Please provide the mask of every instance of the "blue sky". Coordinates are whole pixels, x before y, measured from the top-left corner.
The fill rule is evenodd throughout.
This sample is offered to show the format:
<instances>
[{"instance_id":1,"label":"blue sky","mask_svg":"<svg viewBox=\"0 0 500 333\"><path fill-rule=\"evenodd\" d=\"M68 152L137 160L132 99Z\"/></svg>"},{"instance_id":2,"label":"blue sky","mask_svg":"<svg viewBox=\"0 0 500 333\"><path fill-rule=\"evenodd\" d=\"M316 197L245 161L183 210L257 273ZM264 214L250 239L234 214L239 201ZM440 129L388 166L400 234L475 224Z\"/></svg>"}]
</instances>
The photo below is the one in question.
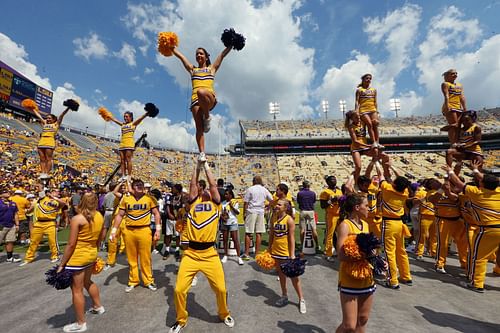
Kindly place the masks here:
<instances>
[{"instance_id":1,"label":"blue sky","mask_svg":"<svg viewBox=\"0 0 500 333\"><path fill-rule=\"evenodd\" d=\"M208 136L208 149L213 152L219 151L219 140L225 144L238 142L238 119L271 119L266 105L272 101L281 102L281 119L317 118L322 116L319 107L321 99L330 101L329 118L339 118L338 100L346 99L348 108L353 107L355 87L361 75L370 71L374 76L373 84L379 91L379 109L385 117L392 116L388 109L388 98L400 97L403 116L438 113L442 97L439 90L441 73L450 68L457 68L468 100L469 109L500 106L500 98L496 82L500 74L500 25L496 17L500 11L500 1L336 1L320 0L300 1L196 0L129 2L115 0L78 2L57 0L37 1L3 1L0 25L0 59L38 83L55 91L53 113L60 113L62 100L72 97L82 100L82 110L67 117L66 124L82 127L87 126L107 135L117 135L117 126L107 125L96 116L96 109L103 104L118 116L128 109L140 114L143 103L154 102L161 110L159 118L146 120L141 126L147 131L152 143L183 150L191 150L195 147L193 126L188 108L190 89L189 76L176 58L165 58L156 52L156 34L160 31L174 31L179 35L181 51L193 62L196 47L205 46L214 59L223 47L219 37L224 28L233 27L247 37L247 46L240 52L232 51L224 61L216 79L216 90L219 103L214 112L214 128Z\"/></svg>"}]
</instances>

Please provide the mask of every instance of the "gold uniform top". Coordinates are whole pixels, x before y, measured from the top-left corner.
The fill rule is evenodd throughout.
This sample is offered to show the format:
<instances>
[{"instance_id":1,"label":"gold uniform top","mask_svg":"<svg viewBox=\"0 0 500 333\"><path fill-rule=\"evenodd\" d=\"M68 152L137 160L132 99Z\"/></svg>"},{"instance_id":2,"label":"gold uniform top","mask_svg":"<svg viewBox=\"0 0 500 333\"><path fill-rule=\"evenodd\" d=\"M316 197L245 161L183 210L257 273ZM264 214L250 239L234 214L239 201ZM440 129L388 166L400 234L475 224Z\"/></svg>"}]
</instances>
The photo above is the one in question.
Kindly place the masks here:
<instances>
[{"instance_id":1,"label":"gold uniform top","mask_svg":"<svg viewBox=\"0 0 500 333\"><path fill-rule=\"evenodd\" d=\"M380 220L381 217L380 212L378 208L377 202L377 198L379 193L379 186L374 184L375 183L371 183L368 188L367 200L368 202L368 216L369 220L376 222L376 221Z\"/></svg>"},{"instance_id":2,"label":"gold uniform top","mask_svg":"<svg viewBox=\"0 0 500 333\"><path fill-rule=\"evenodd\" d=\"M192 94L191 98L192 102L197 100L197 91L200 87L206 89L211 92L215 95L214 87L214 76L212 72L212 66L201 68L197 67L193 68L191 76L192 84Z\"/></svg>"},{"instance_id":3,"label":"gold uniform top","mask_svg":"<svg viewBox=\"0 0 500 333\"><path fill-rule=\"evenodd\" d=\"M22 196L18 195L14 195L9 199L15 203L18 209L18 215L19 221L22 221L27 219L26 212L26 210L30 208L31 204L29 200Z\"/></svg>"},{"instance_id":4,"label":"gold uniform top","mask_svg":"<svg viewBox=\"0 0 500 333\"><path fill-rule=\"evenodd\" d=\"M274 221L272 226L273 230L273 240L271 250L271 257L278 259L289 259L288 238L289 231L288 220L289 215L285 213L285 216L278 220Z\"/></svg>"},{"instance_id":5,"label":"gold uniform top","mask_svg":"<svg viewBox=\"0 0 500 333\"><path fill-rule=\"evenodd\" d=\"M371 87L367 88L360 87L357 89L358 93L359 112L360 114L376 112L377 110L375 103L376 93L376 89Z\"/></svg>"},{"instance_id":6,"label":"gold uniform top","mask_svg":"<svg viewBox=\"0 0 500 333\"><path fill-rule=\"evenodd\" d=\"M62 212L59 202L46 196L38 201L37 206L36 204L34 214L37 222L55 222L57 217Z\"/></svg>"},{"instance_id":7,"label":"gold uniform top","mask_svg":"<svg viewBox=\"0 0 500 333\"><path fill-rule=\"evenodd\" d=\"M337 196L339 197L343 195L342 194L341 190L337 188L334 190L328 188L323 190L320 194L319 199L327 201L331 198ZM339 201L337 201L332 203L326 208L326 212L327 218L332 217L339 216L340 212L340 208L338 202Z\"/></svg>"},{"instance_id":8,"label":"gold uniform top","mask_svg":"<svg viewBox=\"0 0 500 333\"><path fill-rule=\"evenodd\" d=\"M151 222L151 210L158 207L157 200L153 197L147 194L143 194L138 200L132 195L124 195L121 200L119 205L119 209L125 211L125 215L124 217L126 227L137 227L150 226Z\"/></svg>"},{"instance_id":9,"label":"gold uniform top","mask_svg":"<svg viewBox=\"0 0 500 333\"><path fill-rule=\"evenodd\" d=\"M434 203L435 209L435 213L436 217L440 218L449 219L458 219L460 216L460 211L459 204L458 200L454 200L450 198L443 194L439 196L437 202Z\"/></svg>"},{"instance_id":10,"label":"gold uniform top","mask_svg":"<svg viewBox=\"0 0 500 333\"><path fill-rule=\"evenodd\" d=\"M55 139L56 133L58 132L59 126L57 122L50 124L46 123L46 124L42 126L42 130L41 137L39 141L38 146L40 148L47 148L54 149L56 144Z\"/></svg>"},{"instance_id":11,"label":"gold uniform top","mask_svg":"<svg viewBox=\"0 0 500 333\"><path fill-rule=\"evenodd\" d=\"M357 295L371 293L375 291L375 285L372 273L371 275L363 279L356 279L351 276L350 272L347 271L345 262L341 260L339 270L339 280L338 285L341 292L348 294ZM349 230L349 235L356 235L362 233L368 233L369 231L368 224L362 220L362 228L360 229L353 222L348 219L344 219L342 223L344 223L348 226Z\"/></svg>"},{"instance_id":12,"label":"gold uniform top","mask_svg":"<svg viewBox=\"0 0 500 333\"><path fill-rule=\"evenodd\" d=\"M406 201L409 196L409 192L406 188L402 193L395 190L392 184L388 183L387 181L383 180L380 185L381 191L381 201L382 217L385 219L401 219L404 214L404 209Z\"/></svg>"},{"instance_id":13,"label":"gold uniform top","mask_svg":"<svg viewBox=\"0 0 500 333\"><path fill-rule=\"evenodd\" d=\"M78 233L76 246L73 254L66 265L66 269L73 270L81 270L95 263L98 253L97 242L104 224L103 216L98 212L96 212L92 222L87 223L80 227L80 229Z\"/></svg>"},{"instance_id":14,"label":"gold uniform top","mask_svg":"<svg viewBox=\"0 0 500 333\"><path fill-rule=\"evenodd\" d=\"M121 140L119 148L122 149L133 149L135 148L134 135L136 127L131 121L130 123L122 124L121 129Z\"/></svg>"},{"instance_id":15,"label":"gold uniform top","mask_svg":"<svg viewBox=\"0 0 500 333\"><path fill-rule=\"evenodd\" d=\"M190 241L202 243L216 243L220 214L222 210L221 203L218 204L212 201L202 201L200 196L191 205L191 207L187 216L187 222L181 237L181 244L188 245Z\"/></svg>"},{"instance_id":16,"label":"gold uniform top","mask_svg":"<svg viewBox=\"0 0 500 333\"><path fill-rule=\"evenodd\" d=\"M478 225L483 226L500 226L500 188L498 187L494 190L490 190L483 188L479 188L476 186L466 185L464 189L464 194L469 198L472 214Z\"/></svg>"},{"instance_id":17,"label":"gold uniform top","mask_svg":"<svg viewBox=\"0 0 500 333\"><path fill-rule=\"evenodd\" d=\"M448 107L450 111L462 112L462 106L460 100L460 99L462 95L462 91L463 89L461 84L457 82L457 83L444 82L447 88L449 97L448 100Z\"/></svg>"},{"instance_id":18,"label":"gold uniform top","mask_svg":"<svg viewBox=\"0 0 500 333\"><path fill-rule=\"evenodd\" d=\"M435 194L437 192L434 190L430 190L432 191L428 191L426 195L425 200L422 201L419 208L419 215L427 217L427 218L436 216L435 215L435 208L433 203L429 201L428 202L429 197Z\"/></svg>"},{"instance_id":19,"label":"gold uniform top","mask_svg":"<svg viewBox=\"0 0 500 333\"><path fill-rule=\"evenodd\" d=\"M469 225L475 225L477 224L473 216L472 210L471 207L471 203L469 199L465 194L461 193L460 193L458 198L461 215L464 221Z\"/></svg>"},{"instance_id":20,"label":"gold uniform top","mask_svg":"<svg viewBox=\"0 0 500 333\"><path fill-rule=\"evenodd\" d=\"M459 142L463 144L467 144L474 141L474 132L477 126L478 125L474 124L471 127L465 130L463 129L460 130ZM478 143L473 145L465 148L465 152L473 153L478 154L482 154L482 152L481 148Z\"/></svg>"},{"instance_id":21,"label":"gold uniform top","mask_svg":"<svg viewBox=\"0 0 500 333\"><path fill-rule=\"evenodd\" d=\"M362 143L367 144L366 131L366 126L360 121L361 122L357 125L352 124L350 127L354 130L354 133L356 137L356 139ZM350 146L351 153L352 152L357 152L361 151L370 150L370 148L359 144L356 142L352 142Z\"/></svg>"}]
</instances>

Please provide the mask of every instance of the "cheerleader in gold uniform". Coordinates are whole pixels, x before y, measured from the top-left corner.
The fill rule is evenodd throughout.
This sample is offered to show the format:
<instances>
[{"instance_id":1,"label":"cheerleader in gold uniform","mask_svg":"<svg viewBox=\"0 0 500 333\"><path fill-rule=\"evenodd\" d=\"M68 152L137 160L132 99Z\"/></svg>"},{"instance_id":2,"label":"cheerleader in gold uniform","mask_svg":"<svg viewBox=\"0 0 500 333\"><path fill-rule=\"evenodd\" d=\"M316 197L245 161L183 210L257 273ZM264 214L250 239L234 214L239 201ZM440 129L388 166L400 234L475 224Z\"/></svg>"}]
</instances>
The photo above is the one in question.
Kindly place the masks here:
<instances>
[{"instance_id":1,"label":"cheerleader in gold uniform","mask_svg":"<svg viewBox=\"0 0 500 333\"><path fill-rule=\"evenodd\" d=\"M348 130L351 138L351 143L350 147L351 153L355 167L354 174L354 179L357 180L360 174L362 166L361 161L361 155L369 156L376 160L381 159L385 163L388 161L389 157L384 153L379 152L376 145L368 145L366 137L366 126L364 122L362 122L360 114L354 111L350 111L346 113L345 126L347 130Z\"/></svg>"},{"instance_id":2,"label":"cheerleader in gold uniform","mask_svg":"<svg viewBox=\"0 0 500 333\"><path fill-rule=\"evenodd\" d=\"M209 113L215 106L217 102L214 87L214 81L215 75L221 64L225 56L231 51L232 47L226 47L217 58L212 65L208 53L204 48L196 48L196 57L197 67L190 63L188 59L176 48L173 48L173 54L180 59L185 68L191 76L192 83L191 110L196 127L196 140L200 153L199 157L201 161L206 161L205 150L205 143L204 134L210 131L210 122L211 118Z\"/></svg>"},{"instance_id":3,"label":"cheerleader in gold uniform","mask_svg":"<svg viewBox=\"0 0 500 333\"><path fill-rule=\"evenodd\" d=\"M368 215L368 200L361 194L349 194L344 204L343 209L347 215L347 218L340 222L337 228L338 238L337 247L339 251L340 266L339 271L339 287L341 304L343 317L342 322L336 331L337 333L348 332L365 332L373 302L373 296L376 286L372 275L361 279L355 279L347 269L346 262L353 259L345 255L344 248L344 244L349 235L355 235L361 233L368 233L368 224L362 219L366 219Z\"/></svg>"},{"instance_id":4,"label":"cheerleader in gold uniform","mask_svg":"<svg viewBox=\"0 0 500 333\"><path fill-rule=\"evenodd\" d=\"M189 195L190 205L187 223L182 231L181 244L185 250L180 263L174 294L176 313L176 322L170 329L170 333L178 333L186 326L188 317L187 306L187 295L196 274L201 271L206 277L212 289L216 295L219 319L228 327L233 327L235 323L227 307L227 295L223 268L217 252L214 246L216 241L220 215L222 210L220 198L215 179L212 174L207 162L198 162L191 179ZM198 180L202 167L204 171L209 184L209 190L201 190Z\"/></svg>"},{"instance_id":5,"label":"cheerleader in gold uniform","mask_svg":"<svg viewBox=\"0 0 500 333\"><path fill-rule=\"evenodd\" d=\"M453 147L447 150L446 159L447 165L451 167L452 165L453 157L458 161L454 171L455 173L459 174L462 160L471 160L480 163L479 171L480 170L483 162L483 154L480 146L481 138L481 128L474 122L475 112L468 112L463 114L460 120L462 127L460 130L459 139L458 143Z\"/></svg>"},{"instance_id":6,"label":"cheerleader in gold uniform","mask_svg":"<svg viewBox=\"0 0 500 333\"><path fill-rule=\"evenodd\" d=\"M61 114L58 118L54 114L49 114L46 119L43 118L37 109L33 109L33 111L40 121L42 125L42 130L41 137L38 144L37 148L40 160L40 178L48 178L53 165L53 156L56 144L56 135L64 117L70 109L68 106Z\"/></svg>"},{"instance_id":7,"label":"cheerleader in gold uniform","mask_svg":"<svg viewBox=\"0 0 500 333\"><path fill-rule=\"evenodd\" d=\"M70 224L70 233L67 246L58 269L58 273L64 269L73 271L71 288L73 304L76 316L76 322L65 326L63 332L82 332L86 330L85 313L85 298L83 292L84 287L90 296L93 305L89 312L95 314L103 314L105 310L100 301L99 289L91 280L92 271L97 258L98 250L100 243L105 238L105 233L103 227L104 221L102 215L97 211L98 201L97 196L93 193L88 193L83 195L78 207L79 214L73 217Z\"/></svg>"},{"instance_id":8,"label":"cheerleader in gold uniform","mask_svg":"<svg viewBox=\"0 0 500 333\"><path fill-rule=\"evenodd\" d=\"M294 236L295 230L295 226L294 219L286 213L289 206L288 200L284 199L279 199L274 208L276 216L271 228L269 238L271 256L276 259L276 269L278 273L282 294L281 298L276 303L277 306L285 306L288 302L287 289L286 282L287 276L282 272L280 264L290 259L295 259L295 240ZM293 286L297 293L299 300L299 309L300 313L306 313L306 304L303 295L299 277L291 278Z\"/></svg>"},{"instance_id":9,"label":"cheerleader in gold uniform","mask_svg":"<svg viewBox=\"0 0 500 333\"><path fill-rule=\"evenodd\" d=\"M129 111L124 113L124 122L119 122L116 118L112 117L113 118L109 119L117 124L121 127L121 140L119 148L120 160L120 169L124 180L128 176L130 179L132 172L132 159L135 148L135 144L134 135L136 128L144 119L147 115L147 113L143 114L141 117L134 121L133 118L133 113Z\"/></svg>"},{"instance_id":10,"label":"cheerleader in gold uniform","mask_svg":"<svg viewBox=\"0 0 500 333\"><path fill-rule=\"evenodd\" d=\"M451 69L443 73L444 81L441 85L441 90L444 97L444 102L442 106L442 112L449 124L440 130L447 130L450 143L452 146L458 142L460 119L463 112L466 112L466 102L462 85L455 81L457 77L457 72L455 69Z\"/></svg>"},{"instance_id":11,"label":"cheerleader in gold uniform","mask_svg":"<svg viewBox=\"0 0 500 333\"><path fill-rule=\"evenodd\" d=\"M376 89L370 86L372 78L372 74L366 74L361 77L362 82L358 86L355 96L355 111L360 115L362 122L367 125L370 138L372 139L374 148L385 148L379 144L379 134L378 130L379 120L379 116L377 108L377 93Z\"/></svg>"}]
</instances>

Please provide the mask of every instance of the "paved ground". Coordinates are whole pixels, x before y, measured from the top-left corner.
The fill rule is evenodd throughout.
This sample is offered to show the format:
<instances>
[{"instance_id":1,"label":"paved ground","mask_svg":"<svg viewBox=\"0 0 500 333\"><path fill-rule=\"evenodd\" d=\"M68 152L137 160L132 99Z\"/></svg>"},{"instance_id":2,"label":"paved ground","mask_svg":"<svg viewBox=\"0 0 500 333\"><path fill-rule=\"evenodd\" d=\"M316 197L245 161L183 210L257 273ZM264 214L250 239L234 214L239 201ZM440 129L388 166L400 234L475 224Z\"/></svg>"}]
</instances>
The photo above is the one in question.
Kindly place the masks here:
<instances>
[{"instance_id":1,"label":"paved ground","mask_svg":"<svg viewBox=\"0 0 500 333\"><path fill-rule=\"evenodd\" d=\"M333 332L342 319L337 286L337 264L327 262L317 256L310 257L306 273L301 279L307 303L307 314L299 314L296 295L290 283L289 296L291 303L283 308L274 307L274 303L279 297L279 284L275 275L261 272L253 260L240 267L232 257L224 266L229 296L229 305L237 325L231 330L218 321L215 298L204 277L200 277L198 285L192 288L188 297L189 323L183 332L312 332L316 333ZM411 259L411 267L414 278L414 287L403 286L399 291L389 290L381 286L377 289L373 310L368 327L368 332L482 332L500 332L500 278L488 274L485 294L478 294L460 287L458 282L463 280L456 268L457 261L451 257L447 275L434 273L431 258L422 263ZM154 258L154 275L159 288L155 293L140 287L129 294L124 293L128 275L128 269L124 256L119 256L119 262L115 267L96 276L94 280L99 286L106 313L100 316L88 315L87 322L90 332L166 332L175 319L173 292L176 276L176 264L173 258L164 261L157 254ZM62 326L74 320L70 289L58 291L45 284L43 274L51 265L46 254L42 252L35 262L23 267L5 262L5 256L0 256L0 310L0 331L12 333L39 332L62 332ZM488 273L493 269L489 263Z\"/></svg>"}]
</instances>

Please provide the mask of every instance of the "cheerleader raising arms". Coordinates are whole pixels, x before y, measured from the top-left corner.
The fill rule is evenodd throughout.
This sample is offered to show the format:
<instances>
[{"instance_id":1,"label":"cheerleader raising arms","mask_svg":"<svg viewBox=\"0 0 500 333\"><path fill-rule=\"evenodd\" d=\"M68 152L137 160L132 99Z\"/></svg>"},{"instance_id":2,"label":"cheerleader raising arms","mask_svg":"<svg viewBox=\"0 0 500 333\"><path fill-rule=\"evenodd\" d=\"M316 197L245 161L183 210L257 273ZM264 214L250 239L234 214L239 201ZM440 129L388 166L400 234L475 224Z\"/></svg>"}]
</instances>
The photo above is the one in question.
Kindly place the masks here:
<instances>
[{"instance_id":1,"label":"cheerleader raising arms","mask_svg":"<svg viewBox=\"0 0 500 333\"><path fill-rule=\"evenodd\" d=\"M457 75L457 71L454 69L450 69L444 73L443 72L444 81L441 85L441 90L443 94L444 100L442 107L442 113L445 117L448 123L448 125L440 129L443 131L448 131L449 140L452 147L457 143L460 130L460 119L463 113L467 111L466 106L466 101L462 85L456 81Z\"/></svg>"}]
</instances>

